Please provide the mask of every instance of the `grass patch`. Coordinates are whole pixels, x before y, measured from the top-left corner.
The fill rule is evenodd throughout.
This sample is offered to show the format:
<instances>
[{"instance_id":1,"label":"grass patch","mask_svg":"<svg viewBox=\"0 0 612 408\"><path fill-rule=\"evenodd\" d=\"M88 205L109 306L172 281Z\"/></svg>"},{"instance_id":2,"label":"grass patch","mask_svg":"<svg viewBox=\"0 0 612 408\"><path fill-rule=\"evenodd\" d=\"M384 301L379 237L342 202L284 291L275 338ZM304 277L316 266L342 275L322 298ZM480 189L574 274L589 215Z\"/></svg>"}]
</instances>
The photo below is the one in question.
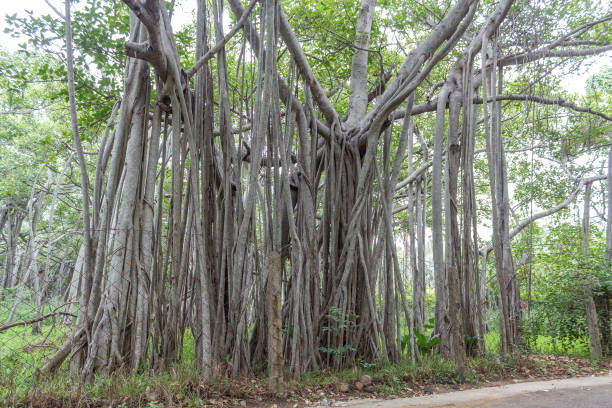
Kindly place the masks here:
<instances>
[{"instance_id":1,"label":"grass patch","mask_svg":"<svg viewBox=\"0 0 612 408\"><path fill-rule=\"evenodd\" d=\"M589 341L588 337L573 339L557 339L551 336L539 334L527 340L527 351L531 353L535 353L547 355L576 357L585 358L590 358ZM499 349L499 332L492 331L485 334L485 345L487 352L497 352Z\"/></svg>"},{"instance_id":2,"label":"grass patch","mask_svg":"<svg viewBox=\"0 0 612 408\"><path fill-rule=\"evenodd\" d=\"M590 358L589 341L588 337L576 339L566 339L562 340L556 339L550 336L538 335L535 340L529 342L532 350L544 354L562 356L568 356Z\"/></svg>"},{"instance_id":3,"label":"grass patch","mask_svg":"<svg viewBox=\"0 0 612 408\"><path fill-rule=\"evenodd\" d=\"M0 404L5 403L12 404L19 400L36 388L39 383L37 376L37 371L55 352L70 332L70 327L62 326L59 322L55 324L49 322L41 326L41 334L32 335L30 326L21 326L12 328L0 333Z\"/></svg>"}]
</instances>

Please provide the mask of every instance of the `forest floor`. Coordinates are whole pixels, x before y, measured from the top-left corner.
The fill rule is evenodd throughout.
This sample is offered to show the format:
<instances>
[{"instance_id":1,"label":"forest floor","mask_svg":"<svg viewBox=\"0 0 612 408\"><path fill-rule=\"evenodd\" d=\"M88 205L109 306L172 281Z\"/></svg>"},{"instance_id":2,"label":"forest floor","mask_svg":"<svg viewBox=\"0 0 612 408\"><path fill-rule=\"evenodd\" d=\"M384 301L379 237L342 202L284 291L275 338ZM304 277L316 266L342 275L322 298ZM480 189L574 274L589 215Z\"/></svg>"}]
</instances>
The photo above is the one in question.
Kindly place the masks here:
<instances>
[{"instance_id":1,"label":"forest floor","mask_svg":"<svg viewBox=\"0 0 612 408\"><path fill-rule=\"evenodd\" d=\"M111 379L102 386L73 386L70 392L60 391L52 385L56 380L40 383L27 398L15 403L14 406L40 407L48 408L57 407L191 407L195 406L228 407L234 406L287 408L310 406L335 406L344 405L343 401L371 398L379 400L421 396L515 383L597 375L602 375L612 371L612 363L608 362L597 364L583 358L535 354L502 357L491 355L470 360L465 382L460 384L453 378L452 365L436 357L427 358L421 366L397 364L379 367L355 368L350 370L317 372L307 375L300 382L288 381L281 392L270 392L264 379L255 378L236 380L224 380L211 383L199 383L197 376L174 374L139 379L135 376Z\"/></svg>"}]
</instances>

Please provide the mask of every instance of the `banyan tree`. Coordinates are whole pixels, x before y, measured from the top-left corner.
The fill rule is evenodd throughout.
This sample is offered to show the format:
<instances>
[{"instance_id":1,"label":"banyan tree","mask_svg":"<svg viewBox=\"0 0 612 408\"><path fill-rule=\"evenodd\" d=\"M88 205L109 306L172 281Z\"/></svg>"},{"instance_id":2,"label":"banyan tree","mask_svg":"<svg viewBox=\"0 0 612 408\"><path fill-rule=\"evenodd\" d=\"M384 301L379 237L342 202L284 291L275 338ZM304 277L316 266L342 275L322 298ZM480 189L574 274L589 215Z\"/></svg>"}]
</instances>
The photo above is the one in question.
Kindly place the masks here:
<instances>
[{"instance_id":1,"label":"banyan tree","mask_svg":"<svg viewBox=\"0 0 612 408\"><path fill-rule=\"evenodd\" d=\"M310 65L320 57L305 51L307 35L293 26L292 5L280 0L228 0L196 1L195 48L190 56L178 48L167 3L160 0L124 0L130 29L125 45L124 91L101 134L95 172L86 169L75 106L70 1L65 10L67 62L75 149L82 171L83 227L77 317L73 333L43 369L50 373L68 358L73 371L86 377L123 368L165 367L181 359L187 331L194 337L196 363L204 378L228 374L235 376L266 366L269 353L268 273L280 266L281 347L287 369L293 377L324 366L353 364L358 361L397 361L405 356L420 359L412 331L424 328L426 227L430 225L436 298L434 332L441 337L439 352L455 359L459 373L465 368L466 353L484 352L483 289L488 254L493 252L498 291L501 352L512 352L519 345L521 310L511 239L532 221L549 214L536 213L512 229L502 117L507 101L528 101L580 111L609 122L607 115L557 98L505 92L506 77L515 67L550 58L571 58L607 52L612 46L582 39L591 29L612 19L607 15L546 32L539 41L515 27L539 6L530 2L456 0L440 14L430 10L414 41L394 44L375 22L391 5L364 0L357 4L352 39L340 41L350 52L350 66L327 67L338 72L333 90L321 84L321 70ZM474 162L477 146L484 146L490 193L492 246L479 248ZM394 214L407 212L406 250L401 257ZM431 111L436 126L419 126L417 118ZM390 65L381 51L383 42L400 63ZM324 30L335 36L334 27L318 27L313 17L311 30ZM407 205L398 209L396 196L401 192ZM545 24L547 17L534 14L535 24ZM425 5L393 5L421 10ZM414 293L406 289L409 275ZM442 81L431 82L434 72Z\"/></svg>"}]
</instances>

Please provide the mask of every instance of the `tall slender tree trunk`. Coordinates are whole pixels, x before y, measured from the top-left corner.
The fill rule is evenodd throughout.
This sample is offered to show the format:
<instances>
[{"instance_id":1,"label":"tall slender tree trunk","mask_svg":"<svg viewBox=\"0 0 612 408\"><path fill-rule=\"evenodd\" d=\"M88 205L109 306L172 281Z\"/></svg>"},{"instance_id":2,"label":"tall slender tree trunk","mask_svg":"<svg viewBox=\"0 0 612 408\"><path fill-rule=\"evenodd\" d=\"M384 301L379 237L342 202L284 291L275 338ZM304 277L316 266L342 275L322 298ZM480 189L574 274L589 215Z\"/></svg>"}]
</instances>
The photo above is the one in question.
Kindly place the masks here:
<instances>
[{"instance_id":1,"label":"tall slender tree trunk","mask_svg":"<svg viewBox=\"0 0 612 408\"><path fill-rule=\"evenodd\" d=\"M607 195L607 211L608 209L606 228L606 251L605 255L606 259L606 264L609 270L612 269L612 145L609 150L608 159ZM610 321L611 312L610 309L610 301L612 298L612 294L608 293L603 295L601 301L602 319L602 345L603 351L608 356L612 355L612 337Z\"/></svg>"},{"instance_id":2,"label":"tall slender tree trunk","mask_svg":"<svg viewBox=\"0 0 612 408\"><path fill-rule=\"evenodd\" d=\"M449 356L451 352L450 340L448 335L449 323L447 318L448 308L448 283L446 261L444 252L442 194L442 155L445 126L446 105L451 91L450 85L445 83L438 97L438 103L436 115L436 126L435 131L432 176L432 242L435 288L435 324L434 331L441 336L440 351L442 355Z\"/></svg>"},{"instance_id":3,"label":"tall slender tree trunk","mask_svg":"<svg viewBox=\"0 0 612 408\"><path fill-rule=\"evenodd\" d=\"M5 288L12 287L15 280L16 266L19 258L18 243L19 235L24 218L23 212L20 209L14 208L8 210L7 239L7 245L6 254L4 260L2 275L3 279L1 283L0 288Z\"/></svg>"},{"instance_id":4,"label":"tall slender tree trunk","mask_svg":"<svg viewBox=\"0 0 612 408\"><path fill-rule=\"evenodd\" d=\"M589 336L591 356L594 360L598 360L602 358L602 350L597 313L592 291L592 284L586 277L583 286L583 293L585 301L586 318L589 332ZM585 186L584 207L582 225L582 238L581 249L584 254L588 255L590 251L590 215L591 189L592 183L588 182Z\"/></svg>"},{"instance_id":5,"label":"tall slender tree trunk","mask_svg":"<svg viewBox=\"0 0 612 408\"><path fill-rule=\"evenodd\" d=\"M457 372L462 382L466 371L466 351L464 335L465 326L464 313L465 313L461 287L461 249L460 234L457 215L458 209L457 188L460 156L459 135L459 125L460 107L462 96L459 89L454 89L451 93L449 99L449 120L447 142L447 173L446 182L447 186L446 207L446 258L448 286L449 321L452 353L455 360Z\"/></svg>"}]
</instances>

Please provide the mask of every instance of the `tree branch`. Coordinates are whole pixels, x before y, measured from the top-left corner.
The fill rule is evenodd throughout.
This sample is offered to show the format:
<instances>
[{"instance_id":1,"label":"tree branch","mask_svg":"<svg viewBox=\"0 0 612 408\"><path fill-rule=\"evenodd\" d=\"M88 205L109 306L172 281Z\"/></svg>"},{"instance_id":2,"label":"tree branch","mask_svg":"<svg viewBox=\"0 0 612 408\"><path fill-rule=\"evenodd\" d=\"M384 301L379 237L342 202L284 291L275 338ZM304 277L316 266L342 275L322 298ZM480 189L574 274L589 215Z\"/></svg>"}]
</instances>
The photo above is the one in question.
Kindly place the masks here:
<instances>
[{"instance_id":1,"label":"tree branch","mask_svg":"<svg viewBox=\"0 0 612 408\"><path fill-rule=\"evenodd\" d=\"M71 313L59 311L58 312L54 312L35 318L18 322L7 324L0 327L0 333L14 327L19 326L23 326L33 324L54 316L59 315L69 316L74 318L78 317Z\"/></svg>"},{"instance_id":2,"label":"tree branch","mask_svg":"<svg viewBox=\"0 0 612 408\"><path fill-rule=\"evenodd\" d=\"M231 31L220 41L194 64L186 73L188 78L190 78L210 59L225 46L225 45L243 26L246 20L250 14L255 5L257 4L258 0L251 0L247 8L241 16Z\"/></svg>"},{"instance_id":3,"label":"tree branch","mask_svg":"<svg viewBox=\"0 0 612 408\"><path fill-rule=\"evenodd\" d=\"M474 0L459 0L444 18L437 24L428 37L414 48L405 60L396 75L380 98L380 103L370 110L361 121L363 128L369 127L374 121L381 124L388 116L419 84L433 68L433 62L438 61L450 52L450 45L458 40L456 33L464 30L471 21L463 21L470 13ZM446 40L446 43L438 53L434 53Z\"/></svg>"},{"instance_id":4,"label":"tree branch","mask_svg":"<svg viewBox=\"0 0 612 408\"><path fill-rule=\"evenodd\" d=\"M65 21L66 19L65 15L61 13L58 9L51 4L49 0L44 0L47 5L63 20Z\"/></svg>"},{"instance_id":5,"label":"tree branch","mask_svg":"<svg viewBox=\"0 0 612 408\"><path fill-rule=\"evenodd\" d=\"M284 102L289 101L291 108L296 112L300 112L304 113L304 109L302 105L292 92L287 83L276 72L281 100ZM255 56L259 56L260 39L257 31L248 19L243 22L244 29L247 33L247 39L254 51ZM245 12L245 10L240 0L228 0L233 13L237 19L240 19ZM328 139L331 133L329 128L322 123L317 118L317 130L319 134ZM298 120L302 116L299 114L295 116Z\"/></svg>"},{"instance_id":6,"label":"tree branch","mask_svg":"<svg viewBox=\"0 0 612 408\"><path fill-rule=\"evenodd\" d=\"M151 63L159 76L165 81L168 74L168 63L165 55L163 49L160 27L160 9L158 0L147 0L144 4L137 0L122 0L144 25L148 35L148 42L139 43L129 42L125 43L126 54L131 57L141 59Z\"/></svg>"},{"instance_id":7,"label":"tree branch","mask_svg":"<svg viewBox=\"0 0 612 408\"><path fill-rule=\"evenodd\" d=\"M368 56L368 50L371 27L377 0L362 0L362 4L360 10L356 27L355 40L354 44L355 50L352 60L350 83L349 114L345 124L350 128L357 124L366 111L368 100L367 80Z\"/></svg>"},{"instance_id":8,"label":"tree branch","mask_svg":"<svg viewBox=\"0 0 612 408\"><path fill-rule=\"evenodd\" d=\"M496 98L489 97L488 101L512 100L519 101L530 101L547 105L555 105L579 112L592 114L600 117L608 121L612 121L612 118L604 113L588 108L579 106L573 103L560 98L550 98L524 94L502 94L494 96ZM414 106L410 115L416 115L428 112L433 112L436 108L437 99ZM399 109L390 114L390 120L394 121L402 119L406 109ZM474 97L473 103L479 104L483 103L482 98L478 97Z\"/></svg>"},{"instance_id":9,"label":"tree branch","mask_svg":"<svg viewBox=\"0 0 612 408\"><path fill-rule=\"evenodd\" d=\"M573 193L564 201L558 205L550 209L542 211L532 215L532 216L521 221L519 223L510 233L510 239L514 238L517 235L526 227L531 223L539 219L552 215L569 206L576 198L582 189L584 185L597 181L606 179L608 175L596 175L598 176L586 177L581 179ZM493 249L492 245L478 250L483 256L487 256Z\"/></svg>"},{"instance_id":10,"label":"tree branch","mask_svg":"<svg viewBox=\"0 0 612 408\"><path fill-rule=\"evenodd\" d=\"M505 66L522 64L531 62L542 58L567 57L574 57L595 55L612 50L612 44L610 44L605 46L593 48L575 49L557 50L541 49L523 53L511 55L503 57L498 60L498 66Z\"/></svg>"},{"instance_id":11,"label":"tree branch","mask_svg":"<svg viewBox=\"0 0 612 408\"><path fill-rule=\"evenodd\" d=\"M279 5L280 25L280 33L288 48L305 82L310 88L313 97L329 124L339 121L338 115L322 87L314 75L312 68L311 68L298 40L288 22L285 13Z\"/></svg>"},{"instance_id":12,"label":"tree branch","mask_svg":"<svg viewBox=\"0 0 612 408\"><path fill-rule=\"evenodd\" d=\"M532 95L516 94L501 94L493 98L489 97L487 100L488 102L504 100L529 101L549 105L558 105L574 111L596 115L608 121L612 121L612 117L608 116L601 112L588 108L578 106L575 104L559 98L549 98ZM477 97L472 101L477 104L483 104L482 98Z\"/></svg>"},{"instance_id":13,"label":"tree branch","mask_svg":"<svg viewBox=\"0 0 612 408\"><path fill-rule=\"evenodd\" d=\"M128 41L124 45L126 53L129 57L140 59L150 62L152 62L152 48L148 42L141 43L137 43Z\"/></svg>"},{"instance_id":14,"label":"tree branch","mask_svg":"<svg viewBox=\"0 0 612 408\"><path fill-rule=\"evenodd\" d=\"M148 29L154 30L159 20L159 4L157 0L146 0L145 3L142 3L138 0L122 0L132 11L137 16L139 20L143 22Z\"/></svg>"}]
</instances>

